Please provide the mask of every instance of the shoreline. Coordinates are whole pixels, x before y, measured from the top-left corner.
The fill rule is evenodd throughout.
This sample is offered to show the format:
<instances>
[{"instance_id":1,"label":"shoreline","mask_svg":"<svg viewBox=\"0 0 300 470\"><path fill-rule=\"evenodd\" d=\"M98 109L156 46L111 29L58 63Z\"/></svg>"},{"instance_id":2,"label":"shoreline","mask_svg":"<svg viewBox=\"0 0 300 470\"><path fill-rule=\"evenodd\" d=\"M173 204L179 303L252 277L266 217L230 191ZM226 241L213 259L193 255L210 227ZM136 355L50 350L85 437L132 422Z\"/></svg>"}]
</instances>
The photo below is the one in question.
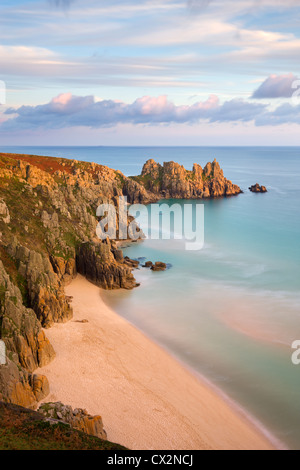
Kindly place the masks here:
<instances>
[{"instance_id":1,"label":"shoreline","mask_svg":"<svg viewBox=\"0 0 300 470\"><path fill-rule=\"evenodd\" d=\"M126 320L130 325L156 345L165 353L169 355L172 359L182 366L186 371L196 378L196 380L207 387L211 391L214 393L230 407L232 411L239 415L242 420L249 426L250 425L257 432L266 439L275 450L290 450L287 445L282 442L277 438L263 425L261 421L249 413L244 407L234 400L225 392L204 375L188 364L183 361L180 357L160 342L148 336L147 332L137 326L127 319Z\"/></svg>"},{"instance_id":2,"label":"shoreline","mask_svg":"<svg viewBox=\"0 0 300 470\"><path fill-rule=\"evenodd\" d=\"M137 449L162 450L231 449L267 449L282 448L281 444L259 423L198 372L192 370L163 347L154 342L129 322L121 317L105 304L102 298L100 289L79 275L65 288L66 294L73 297L74 318L65 324L56 324L46 333L57 354L56 359L50 364L36 371L47 376L50 383L50 394L43 402L62 401L64 404L87 409L90 414L101 414L109 440L117 442L133 450Z\"/></svg>"}]
</instances>

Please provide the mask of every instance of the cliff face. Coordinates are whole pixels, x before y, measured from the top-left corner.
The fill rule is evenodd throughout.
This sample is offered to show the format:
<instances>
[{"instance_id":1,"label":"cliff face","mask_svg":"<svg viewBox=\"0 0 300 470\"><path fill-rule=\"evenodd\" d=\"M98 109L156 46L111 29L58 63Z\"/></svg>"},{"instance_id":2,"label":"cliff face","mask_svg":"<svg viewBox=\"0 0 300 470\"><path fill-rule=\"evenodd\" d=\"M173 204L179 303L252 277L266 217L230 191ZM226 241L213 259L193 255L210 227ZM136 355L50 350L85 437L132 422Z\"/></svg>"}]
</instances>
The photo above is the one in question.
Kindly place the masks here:
<instances>
[{"instance_id":1,"label":"cliff face","mask_svg":"<svg viewBox=\"0 0 300 470\"><path fill-rule=\"evenodd\" d=\"M33 310L25 307L23 301L21 293L18 287L12 283L1 261L0 262L0 317L1 339L5 341L7 352L7 364L0 367L0 401L3 400L20 404L26 406L35 406L38 401L46 396L49 391L49 386L46 378L42 376L34 375L33 371L38 367L48 364L55 356L54 350L43 332L42 327Z\"/></svg>"},{"instance_id":2,"label":"cliff face","mask_svg":"<svg viewBox=\"0 0 300 470\"><path fill-rule=\"evenodd\" d=\"M87 242L81 245L77 253L76 262L78 271L88 279L94 283L105 289L119 289L117 288L131 289L137 286L134 276L132 274L132 269L130 269L124 261L123 255L122 251L117 249L115 243L107 239L103 243Z\"/></svg>"},{"instance_id":3,"label":"cliff face","mask_svg":"<svg viewBox=\"0 0 300 470\"><path fill-rule=\"evenodd\" d=\"M96 207L102 203L118 204L118 196L127 195L130 203L150 202L153 197L144 187L126 177L119 172L96 164L44 157L0 154L0 339L5 342L7 353L7 364L0 367L0 400L34 408L39 400L45 397L49 391L47 379L33 373L35 369L46 364L54 358L55 354L42 329L50 327L54 322L64 322L72 318L72 309L64 293L64 285L72 280L78 271L100 286L107 289L124 288L130 289L136 286L132 271L123 258L122 251L118 250L116 244L106 240L102 242L96 237Z\"/></svg>"},{"instance_id":4,"label":"cliff face","mask_svg":"<svg viewBox=\"0 0 300 470\"><path fill-rule=\"evenodd\" d=\"M146 162L143 168L141 175L132 179L141 184L150 192L162 198L195 199L231 196L241 193L241 189L230 181L225 178L218 162L215 160L211 163L207 163L203 170L199 164L194 164L192 172L187 170L182 166L174 162L165 162L162 166L151 159Z\"/></svg>"}]
</instances>

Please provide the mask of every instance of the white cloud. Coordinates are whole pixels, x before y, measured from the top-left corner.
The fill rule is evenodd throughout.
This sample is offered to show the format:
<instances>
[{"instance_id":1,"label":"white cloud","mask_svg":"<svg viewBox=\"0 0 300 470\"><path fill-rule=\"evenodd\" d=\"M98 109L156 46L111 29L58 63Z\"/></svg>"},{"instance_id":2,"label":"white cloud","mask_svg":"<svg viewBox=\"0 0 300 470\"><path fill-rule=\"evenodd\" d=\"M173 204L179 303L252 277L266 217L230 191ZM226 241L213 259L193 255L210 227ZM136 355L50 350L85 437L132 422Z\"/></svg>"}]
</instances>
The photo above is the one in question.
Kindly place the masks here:
<instances>
[{"instance_id":1,"label":"white cloud","mask_svg":"<svg viewBox=\"0 0 300 470\"><path fill-rule=\"evenodd\" d=\"M251 80L262 80L272 71L280 75L296 68L300 51L300 39L295 28L292 32L264 24L264 12L286 12L300 4L295 1L287 0L283 3L276 0L214 0L210 1L192 0L135 0L78 0L73 2L67 13L58 8L49 8L49 2L37 2L25 3L20 6L0 7L2 28L1 34L8 46L0 46L0 79L7 81L9 88L40 87L41 91L47 88L47 97L53 96L53 87L58 92L66 88L76 94L86 93L115 96L112 86L120 88L120 97L126 100L130 88L130 97L152 93L151 88L158 94L180 92L184 89L192 94L203 93L222 93L222 99L250 95L251 91L247 86ZM297 17L291 12L290 18Z\"/></svg>"}]
</instances>

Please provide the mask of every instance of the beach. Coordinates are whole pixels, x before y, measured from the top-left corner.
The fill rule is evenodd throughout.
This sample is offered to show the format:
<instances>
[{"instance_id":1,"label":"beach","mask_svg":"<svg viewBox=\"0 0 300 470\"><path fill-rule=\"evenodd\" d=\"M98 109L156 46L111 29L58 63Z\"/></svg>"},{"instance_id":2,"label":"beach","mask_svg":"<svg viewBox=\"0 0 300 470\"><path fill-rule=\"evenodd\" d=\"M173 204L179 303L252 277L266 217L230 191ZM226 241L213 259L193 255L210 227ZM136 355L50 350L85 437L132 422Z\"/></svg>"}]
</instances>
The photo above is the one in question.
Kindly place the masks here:
<instances>
[{"instance_id":1,"label":"beach","mask_svg":"<svg viewBox=\"0 0 300 470\"><path fill-rule=\"evenodd\" d=\"M273 449L272 445L264 435L249 422L244 416L234 409L213 390L203 383L166 352L128 322L116 314L102 301L100 289L79 275L66 288L66 295L73 297L74 318L66 324L57 324L45 331L56 352L56 359L50 364L36 371L45 374L50 382L50 395L46 398L46 402L59 401L74 407L84 408L91 414L101 414L109 440L119 443L133 450L144 450L247 449Z\"/></svg>"}]
</instances>

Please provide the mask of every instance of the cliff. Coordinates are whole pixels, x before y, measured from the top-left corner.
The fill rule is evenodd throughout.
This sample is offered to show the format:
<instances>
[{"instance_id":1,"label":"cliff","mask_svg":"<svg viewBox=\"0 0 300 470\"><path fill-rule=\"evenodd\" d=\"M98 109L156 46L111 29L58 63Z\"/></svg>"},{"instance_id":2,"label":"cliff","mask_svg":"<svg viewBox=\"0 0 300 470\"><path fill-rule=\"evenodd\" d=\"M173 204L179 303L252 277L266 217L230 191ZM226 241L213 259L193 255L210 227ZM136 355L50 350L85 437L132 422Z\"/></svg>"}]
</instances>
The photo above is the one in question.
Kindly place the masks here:
<instances>
[{"instance_id":1,"label":"cliff","mask_svg":"<svg viewBox=\"0 0 300 470\"><path fill-rule=\"evenodd\" d=\"M130 289L137 286L131 270L116 244L108 240L100 241L96 236L97 217L95 208L102 203L118 204L118 196L126 195L130 203L151 202L152 196L143 186L127 178L119 172L100 165L70 160L24 155L0 154L0 339L6 344L7 364L0 367L0 400L32 408L49 393L49 385L46 377L34 375L34 370L54 359L55 353L42 328L48 328L57 322L65 322L72 318L72 309L64 293L64 286L79 272L98 285L107 289L123 288Z\"/></svg>"},{"instance_id":2,"label":"cliff","mask_svg":"<svg viewBox=\"0 0 300 470\"><path fill-rule=\"evenodd\" d=\"M46 377L33 373L37 368L46 365L55 357L55 353L43 330L58 322L66 322L72 318L72 309L64 292L64 286L79 272L96 284L106 289L132 289L137 285L132 272L135 264L124 257L122 251L118 249L116 242L108 239L101 241L96 237L97 216L96 209L100 204L111 203L117 208L120 196L127 196L129 203L150 203L162 198L198 198L228 196L240 193L241 189L226 179L217 162L208 163L203 170L199 165L194 165L193 171L187 171L179 164L172 162L166 163L162 166L151 160L145 163L141 176L128 178L120 172L97 164L57 158L8 154L0 154L0 339L6 344L7 364L0 366L0 400L32 408L49 393L49 385Z\"/></svg>"},{"instance_id":3,"label":"cliff","mask_svg":"<svg viewBox=\"0 0 300 470\"><path fill-rule=\"evenodd\" d=\"M240 188L224 177L223 171L216 159L211 163L207 163L203 170L199 164L194 164L192 171L188 171L180 164L173 162L165 162L162 166L151 158L144 165L140 176L132 177L133 181L143 185L146 190L160 198L195 199L223 197L236 195L242 192Z\"/></svg>"}]
</instances>

